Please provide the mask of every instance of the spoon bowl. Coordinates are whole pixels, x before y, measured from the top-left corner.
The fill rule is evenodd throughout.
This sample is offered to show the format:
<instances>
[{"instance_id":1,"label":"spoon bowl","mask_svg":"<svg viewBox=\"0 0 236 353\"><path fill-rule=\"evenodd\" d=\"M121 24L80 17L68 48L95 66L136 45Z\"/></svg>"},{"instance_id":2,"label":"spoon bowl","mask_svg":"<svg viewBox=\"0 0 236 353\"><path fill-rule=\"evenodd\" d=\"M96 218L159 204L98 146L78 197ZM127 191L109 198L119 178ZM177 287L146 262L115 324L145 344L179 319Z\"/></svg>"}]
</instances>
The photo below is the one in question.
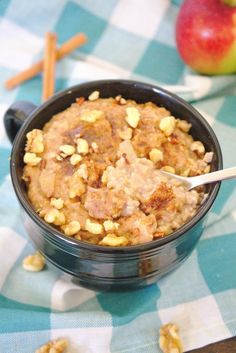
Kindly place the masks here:
<instances>
[{"instance_id":1,"label":"spoon bowl","mask_svg":"<svg viewBox=\"0 0 236 353\"><path fill-rule=\"evenodd\" d=\"M171 178L179 181L184 184L188 191L198 186L211 183L228 179L231 179L236 178L236 167L231 167L233 168L229 168L217 171L211 173L203 174L198 176L190 177L185 177L170 173L169 172L161 171L161 173Z\"/></svg>"}]
</instances>

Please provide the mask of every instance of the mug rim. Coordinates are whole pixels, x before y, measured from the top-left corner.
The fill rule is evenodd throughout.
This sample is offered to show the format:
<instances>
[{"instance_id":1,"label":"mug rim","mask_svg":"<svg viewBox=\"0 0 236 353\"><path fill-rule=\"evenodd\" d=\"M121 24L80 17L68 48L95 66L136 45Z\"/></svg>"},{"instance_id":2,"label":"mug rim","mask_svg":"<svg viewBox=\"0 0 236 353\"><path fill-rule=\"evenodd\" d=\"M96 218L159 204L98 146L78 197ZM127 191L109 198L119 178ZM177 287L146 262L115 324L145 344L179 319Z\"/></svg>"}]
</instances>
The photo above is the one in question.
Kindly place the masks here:
<instances>
[{"instance_id":1,"label":"mug rim","mask_svg":"<svg viewBox=\"0 0 236 353\"><path fill-rule=\"evenodd\" d=\"M176 102L189 111L189 113L197 118L210 134L216 149L217 165L218 170L223 168L223 163L222 154L219 142L212 128L202 115L190 104L177 95L151 83L146 83L132 80L114 79L90 81L75 85L57 93L48 100L35 109L27 118L18 132L13 143L11 154L10 167L11 178L15 192L20 203L30 218L40 227L45 231L44 236L50 237L52 241L78 249L97 252L105 254L119 254L136 253L140 251L153 250L177 239L183 235L197 224L209 211L215 200L220 188L221 182L216 182L206 201L192 218L175 231L168 235L162 238L158 238L149 242L135 245L116 247L110 247L84 242L73 238L67 237L61 232L47 223L36 213L31 204L24 196L17 176L16 169L15 157L22 139L25 139L25 130L38 114L67 94L71 94L82 88L94 88L95 85L99 91L99 85L110 84L120 84L132 86L133 89L138 89L151 90L155 93L160 92Z\"/></svg>"}]
</instances>

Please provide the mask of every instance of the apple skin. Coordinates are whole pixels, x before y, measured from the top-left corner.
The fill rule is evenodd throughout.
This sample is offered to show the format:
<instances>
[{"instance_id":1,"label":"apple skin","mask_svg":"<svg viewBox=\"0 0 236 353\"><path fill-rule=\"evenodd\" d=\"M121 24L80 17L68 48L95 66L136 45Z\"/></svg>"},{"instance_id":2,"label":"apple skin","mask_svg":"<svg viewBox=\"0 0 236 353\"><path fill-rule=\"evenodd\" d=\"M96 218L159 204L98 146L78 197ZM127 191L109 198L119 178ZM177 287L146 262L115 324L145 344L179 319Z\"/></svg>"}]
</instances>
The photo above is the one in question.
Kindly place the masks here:
<instances>
[{"instance_id":1,"label":"apple skin","mask_svg":"<svg viewBox=\"0 0 236 353\"><path fill-rule=\"evenodd\" d=\"M225 4L220 0L185 0L182 5L179 12L176 24L176 40L178 52L185 63L193 69L200 73L213 75L216 74L228 74L236 72L236 7L231 7Z\"/></svg>"}]
</instances>

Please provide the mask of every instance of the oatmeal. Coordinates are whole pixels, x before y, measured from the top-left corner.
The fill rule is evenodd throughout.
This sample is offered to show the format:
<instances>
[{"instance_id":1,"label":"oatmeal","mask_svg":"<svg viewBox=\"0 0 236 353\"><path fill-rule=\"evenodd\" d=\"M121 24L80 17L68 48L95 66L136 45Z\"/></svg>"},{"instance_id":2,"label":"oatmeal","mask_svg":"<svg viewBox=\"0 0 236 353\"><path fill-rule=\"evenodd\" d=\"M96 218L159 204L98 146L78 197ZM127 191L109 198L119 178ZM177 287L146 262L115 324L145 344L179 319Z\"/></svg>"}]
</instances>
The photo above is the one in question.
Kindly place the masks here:
<instances>
[{"instance_id":1,"label":"oatmeal","mask_svg":"<svg viewBox=\"0 0 236 353\"><path fill-rule=\"evenodd\" d=\"M87 100L81 96L66 110L52 117L42 130L34 129L26 135L23 178L27 186L29 199L35 210L44 221L55 227L67 236L83 241L106 246L126 246L144 243L168 235L190 220L196 213L205 197L203 187L189 191L179 182L161 173L161 169L184 176L193 176L209 172L213 155L211 151L206 152L203 143L194 140L189 132L191 125L186 121L175 118L169 111L152 103L139 104L134 101L125 99L121 95L114 98L100 98L100 92L91 92Z\"/></svg>"}]
</instances>

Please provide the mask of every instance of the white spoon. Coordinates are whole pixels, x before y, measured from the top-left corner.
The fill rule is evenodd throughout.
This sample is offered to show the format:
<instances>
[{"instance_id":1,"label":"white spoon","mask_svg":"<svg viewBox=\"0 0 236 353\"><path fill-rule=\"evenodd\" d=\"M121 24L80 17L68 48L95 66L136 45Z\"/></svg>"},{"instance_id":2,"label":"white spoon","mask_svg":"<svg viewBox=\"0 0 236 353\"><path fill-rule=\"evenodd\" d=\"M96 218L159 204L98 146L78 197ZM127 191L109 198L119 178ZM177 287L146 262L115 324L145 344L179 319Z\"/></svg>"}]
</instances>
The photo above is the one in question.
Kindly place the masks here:
<instances>
[{"instance_id":1,"label":"white spoon","mask_svg":"<svg viewBox=\"0 0 236 353\"><path fill-rule=\"evenodd\" d=\"M167 172L161 170L161 173L171 178L178 180L184 184L187 188L187 190L191 190L193 188L197 187L197 186L210 183L224 180L234 178L236 178L236 167L231 167L233 168L229 168L213 172L206 174L201 175L192 177L185 177L174 174Z\"/></svg>"}]
</instances>

